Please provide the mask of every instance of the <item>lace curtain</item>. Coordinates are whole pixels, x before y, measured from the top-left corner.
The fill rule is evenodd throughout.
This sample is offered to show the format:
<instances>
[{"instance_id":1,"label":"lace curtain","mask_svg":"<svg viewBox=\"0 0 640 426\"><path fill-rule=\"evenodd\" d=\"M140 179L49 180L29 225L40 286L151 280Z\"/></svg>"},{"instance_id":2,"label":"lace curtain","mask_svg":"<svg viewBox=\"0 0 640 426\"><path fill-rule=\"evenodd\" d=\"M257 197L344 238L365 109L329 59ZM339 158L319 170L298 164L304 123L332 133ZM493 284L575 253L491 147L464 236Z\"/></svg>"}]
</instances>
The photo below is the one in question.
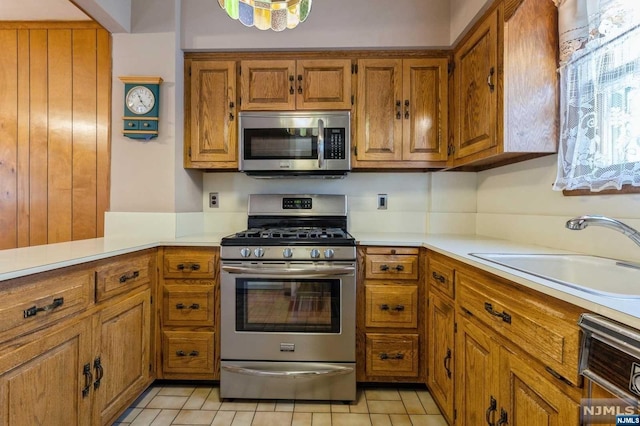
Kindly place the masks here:
<instances>
[{"instance_id":1,"label":"lace curtain","mask_svg":"<svg viewBox=\"0 0 640 426\"><path fill-rule=\"evenodd\" d=\"M640 0L554 0L559 9L561 100L561 126L558 161L558 174L553 188L557 190L570 189L589 189L593 191L608 189L619 189L626 184L640 187Z\"/></svg>"}]
</instances>

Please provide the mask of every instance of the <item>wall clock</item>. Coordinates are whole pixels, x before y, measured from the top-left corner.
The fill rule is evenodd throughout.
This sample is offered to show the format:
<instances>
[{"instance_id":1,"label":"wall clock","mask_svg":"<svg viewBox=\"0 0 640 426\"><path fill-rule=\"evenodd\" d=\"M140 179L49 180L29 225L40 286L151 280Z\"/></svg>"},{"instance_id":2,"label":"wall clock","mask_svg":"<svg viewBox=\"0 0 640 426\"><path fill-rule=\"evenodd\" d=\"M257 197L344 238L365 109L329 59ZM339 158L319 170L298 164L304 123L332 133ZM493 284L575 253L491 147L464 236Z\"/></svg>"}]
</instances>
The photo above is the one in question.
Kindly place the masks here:
<instances>
[{"instance_id":1,"label":"wall clock","mask_svg":"<svg viewBox=\"0 0 640 426\"><path fill-rule=\"evenodd\" d=\"M129 138L135 139L149 140L158 136L159 112L159 88L163 80L159 77L121 76L119 79L125 83L124 98L123 135Z\"/></svg>"}]
</instances>

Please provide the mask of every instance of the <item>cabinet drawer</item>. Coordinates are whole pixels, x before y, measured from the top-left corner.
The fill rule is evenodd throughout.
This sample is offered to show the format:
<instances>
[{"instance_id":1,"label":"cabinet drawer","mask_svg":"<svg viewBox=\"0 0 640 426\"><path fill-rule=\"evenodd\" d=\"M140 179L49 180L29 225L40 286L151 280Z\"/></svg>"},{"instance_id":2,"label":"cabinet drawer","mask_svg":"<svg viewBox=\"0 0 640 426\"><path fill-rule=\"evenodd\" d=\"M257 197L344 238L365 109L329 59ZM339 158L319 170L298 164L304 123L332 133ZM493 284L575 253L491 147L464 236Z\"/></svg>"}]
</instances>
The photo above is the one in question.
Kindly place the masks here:
<instances>
[{"instance_id":1,"label":"cabinet drawer","mask_svg":"<svg viewBox=\"0 0 640 426\"><path fill-rule=\"evenodd\" d=\"M186 332L174 331L164 331L162 339L163 373L197 373L212 374L214 371L214 332L200 332L190 331Z\"/></svg>"},{"instance_id":2,"label":"cabinet drawer","mask_svg":"<svg viewBox=\"0 0 640 426\"><path fill-rule=\"evenodd\" d=\"M369 279L412 280L416 280L418 276L418 255L378 255L366 254L365 277Z\"/></svg>"},{"instance_id":3,"label":"cabinet drawer","mask_svg":"<svg viewBox=\"0 0 640 426\"><path fill-rule=\"evenodd\" d=\"M214 287L197 285L192 286L182 285L165 285L163 293L163 324L169 326L214 326Z\"/></svg>"},{"instance_id":4,"label":"cabinet drawer","mask_svg":"<svg viewBox=\"0 0 640 426\"><path fill-rule=\"evenodd\" d=\"M165 248L163 264L163 274L165 278L214 278L217 261L217 252L209 248L200 249L190 248Z\"/></svg>"},{"instance_id":5,"label":"cabinet drawer","mask_svg":"<svg viewBox=\"0 0 640 426\"><path fill-rule=\"evenodd\" d=\"M429 284L429 288L439 291L450 298L454 298L454 267L429 256L427 279Z\"/></svg>"},{"instance_id":6,"label":"cabinet drawer","mask_svg":"<svg viewBox=\"0 0 640 426\"><path fill-rule=\"evenodd\" d=\"M521 291L511 285L503 284L495 278L491 279L490 285L484 285L481 280L456 271L457 303L462 310L468 312L491 328L522 349L531 356L575 384L580 384L578 371L580 332L577 322L580 312L565 305L559 306L559 302L551 298L525 291Z\"/></svg>"},{"instance_id":7,"label":"cabinet drawer","mask_svg":"<svg viewBox=\"0 0 640 426\"><path fill-rule=\"evenodd\" d=\"M118 256L118 257L100 262L96 269L96 301L98 302L120 294L128 292L137 287L149 284L153 275L152 267L154 258L154 253L150 252L146 252L142 254Z\"/></svg>"},{"instance_id":8,"label":"cabinet drawer","mask_svg":"<svg viewBox=\"0 0 640 426\"><path fill-rule=\"evenodd\" d=\"M368 285L365 287L366 301L365 323L366 327L382 327L417 328L418 306L418 286L377 285Z\"/></svg>"},{"instance_id":9,"label":"cabinet drawer","mask_svg":"<svg viewBox=\"0 0 640 426\"><path fill-rule=\"evenodd\" d=\"M366 334L366 374L369 376L392 376L415 377L419 376L419 337L415 334Z\"/></svg>"},{"instance_id":10,"label":"cabinet drawer","mask_svg":"<svg viewBox=\"0 0 640 426\"><path fill-rule=\"evenodd\" d=\"M60 319L82 311L93 303L94 281L94 269L82 269L71 272L60 272L60 270L3 282L0 291L0 341L5 341L17 336L23 335L50 325Z\"/></svg>"}]
</instances>

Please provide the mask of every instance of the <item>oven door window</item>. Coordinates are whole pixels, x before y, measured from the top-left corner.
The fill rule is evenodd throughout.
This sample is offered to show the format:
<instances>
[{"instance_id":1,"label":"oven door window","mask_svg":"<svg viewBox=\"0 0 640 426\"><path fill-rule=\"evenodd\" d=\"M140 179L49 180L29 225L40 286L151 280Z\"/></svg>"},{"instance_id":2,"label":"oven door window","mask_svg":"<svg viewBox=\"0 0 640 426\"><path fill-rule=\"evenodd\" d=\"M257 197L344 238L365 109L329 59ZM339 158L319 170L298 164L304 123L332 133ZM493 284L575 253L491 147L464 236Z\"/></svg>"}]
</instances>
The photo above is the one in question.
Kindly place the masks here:
<instances>
[{"instance_id":1,"label":"oven door window","mask_svg":"<svg viewBox=\"0 0 640 426\"><path fill-rule=\"evenodd\" d=\"M275 279L249 278L236 280L236 331L265 332L340 333L340 280L334 279Z\"/></svg>"},{"instance_id":2,"label":"oven door window","mask_svg":"<svg viewBox=\"0 0 640 426\"><path fill-rule=\"evenodd\" d=\"M269 159L318 159L317 147L318 128L284 128L282 129L244 129L244 160Z\"/></svg>"}]
</instances>

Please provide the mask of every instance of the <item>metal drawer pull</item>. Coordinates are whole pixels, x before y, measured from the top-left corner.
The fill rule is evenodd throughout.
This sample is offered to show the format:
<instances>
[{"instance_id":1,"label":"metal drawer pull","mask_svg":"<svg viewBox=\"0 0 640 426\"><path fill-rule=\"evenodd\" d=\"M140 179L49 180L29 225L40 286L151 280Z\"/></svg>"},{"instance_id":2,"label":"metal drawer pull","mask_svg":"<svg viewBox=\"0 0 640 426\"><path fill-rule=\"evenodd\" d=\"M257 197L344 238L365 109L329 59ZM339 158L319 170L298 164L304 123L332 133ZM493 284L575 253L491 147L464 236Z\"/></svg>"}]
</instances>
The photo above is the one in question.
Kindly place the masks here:
<instances>
[{"instance_id":1,"label":"metal drawer pull","mask_svg":"<svg viewBox=\"0 0 640 426\"><path fill-rule=\"evenodd\" d=\"M181 310L187 308L192 310L196 310L200 309L200 305L196 303L194 303L187 307L182 303L178 303L177 305L176 303L176 309Z\"/></svg>"},{"instance_id":2,"label":"metal drawer pull","mask_svg":"<svg viewBox=\"0 0 640 426\"><path fill-rule=\"evenodd\" d=\"M381 265L380 266L380 270L383 271L387 271L389 270L389 266L385 264Z\"/></svg>"},{"instance_id":3,"label":"metal drawer pull","mask_svg":"<svg viewBox=\"0 0 640 426\"><path fill-rule=\"evenodd\" d=\"M491 413L497 410L497 403L496 399L492 396L490 396L490 404L486 411L485 418L486 422L488 426L495 426L495 423L491 421Z\"/></svg>"},{"instance_id":4,"label":"metal drawer pull","mask_svg":"<svg viewBox=\"0 0 640 426\"><path fill-rule=\"evenodd\" d=\"M397 305L392 309L399 312L406 310L405 309L404 305ZM390 308L388 304L383 304L379 306L382 311L386 311L390 310Z\"/></svg>"},{"instance_id":5,"label":"metal drawer pull","mask_svg":"<svg viewBox=\"0 0 640 426\"><path fill-rule=\"evenodd\" d=\"M104 375L104 370L101 364L101 359L102 358L98 357L94 359L94 369L96 369L96 379L93 385L94 385L94 389L98 389L100 387L101 381Z\"/></svg>"},{"instance_id":6,"label":"metal drawer pull","mask_svg":"<svg viewBox=\"0 0 640 426\"><path fill-rule=\"evenodd\" d=\"M185 351L179 350L177 351L176 352L176 356L181 357L187 356L186 355Z\"/></svg>"},{"instance_id":7,"label":"metal drawer pull","mask_svg":"<svg viewBox=\"0 0 640 426\"><path fill-rule=\"evenodd\" d=\"M63 297L58 298L54 298L52 303L43 307L39 307L33 306L23 311L23 317L28 318L37 315L38 312L44 312L52 310L58 307L63 305L64 301Z\"/></svg>"},{"instance_id":8,"label":"metal drawer pull","mask_svg":"<svg viewBox=\"0 0 640 426\"><path fill-rule=\"evenodd\" d=\"M396 353L395 355L390 355L386 353L380 353L379 355L379 359L384 360L393 359L400 360L404 359L404 354L400 353Z\"/></svg>"},{"instance_id":9,"label":"metal drawer pull","mask_svg":"<svg viewBox=\"0 0 640 426\"><path fill-rule=\"evenodd\" d=\"M187 354L182 350L179 350L175 352L178 357L183 357L187 356ZM193 350L188 354L189 357L190 356L192 357L199 356L199 351Z\"/></svg>"},{"instance_id":10,"label":"metal drawer pull","mask_svg":"<svg viewBox=\"0 0 640 426\"><path fill-rule=\"evenodd\" d=\"M380 304L380 309L384 311L388 311L390 309L388 304L382 304L381 306Z\"/></svg>"},{"instance_id":11,"label":"metal drawer pull","mask_svg":"<svg viewBox=\"0 0 640 426\"><path fill-rule=\"evenodd\" d=\"M135 279L139 277L140 273L139 271L134 271L129 275L125 274L121 276L120 275L119 281L120 283L124 283L128 281L128 280Z\"/></svg>"},{"instance_id":12,"label":"metal drawer pull","mask_svg":"<svg viewBox=\"0 0 640 426\"><path fill-rule=\"evenodd\" d=\"M405 309L404 305L396 305L393 309L398 312L404 311Z\"/></svg>"},{"instance_id":13,"label":"metal drawer pull","mask_svg":"<svg viewBox=\"0 0 640 426\"><path fill-rule=\"evenodd\" d=\"M437 281L438 281L443 284L445 283L446 279L444 276L439 274L435 272L432 272L432 277Z\"/></svg>"},{"instance_id":14,"label":"metal drawer pull","mask_svg":"<svg viewBox=\"0 0 640 426\"><path fill-rule=\"evenodd\" d=\"M397 265L394 269L399 272L403 271L404 270L404 266L402 265Z\"/></svg>"},{"instance_id":15,"label":"metal drawer pull","mask_svg":"<svg viewBox=\"0 0 640 426\"><path fill-rule=\"evenodd\" d=\"M90 391L91 386L93 381L93 376L91 372L91 365L92 364L88 363L83 366L83 374L85 377L85 386L82 391L82 394L83 398L87 397Z\"/></svg>"},{"instance_id":16,"label":"metal drawer pull","mask_svg":"<svg viewBox=\"0 0 640 426\"><path fill-rule=\"evenodd\" d=\"M452 357L452 353L451 349L447 348L447 352L445 357L444 360L444 367L447 373L447 377L450 378L452 377L452 373L450 367Z\"/></svg>"},{"instance_id":17,"label":"metal drawer pull","mask_svg":"<svg viewBox=\"0 0 640 426\"><path fill-rule=\"evenodd\" d=\"M232 373L248 375L253 376L270 377L287 379L306 378L310 378L320 376L326 377L331 376L335 376L349 374L353 373L354 369L350 367L338 367L332 366L328 368L323 368L316 370L304 370L282 371L262 370L230 365L221 366L221 368Z\"/></svg>"},{"instance_id":18,"label":"metal drawer pull","mask_svg":"<svg viewBox=\"0 0 640 426\"><path fill-rule=\"evenodd\" d=\"M192 264L186 264L188 265L183 264L179 264L177 265L177 269L180 271L184 271L185 269L189 269L192 271L196 271L200 270L200 265L196 263Z\"/></svg>"},{"instance_id":19,"label":"metal drawer pull","mask_svg":"<svg viewBox=\"0 0 640 426\"><path fill-rule=\"evenodd\" d=\"M194 357L199 356L199 351L193 350L189 353L189 356Z\"/></svg>"},{"instance_id":20,"label":"metal drawer pull","mask_svg":"<svg viewBox=\"0 0 640 426\"><path fill-rule=\"evenodd\" d=\"M492 315L498 317L502 318L503 322L505 322L509 324L511 324L511 315L505 312L500 313L494 310L493 307L491 303L485 302L484 305L485 310Z\"/></svg>"}]
</instances>

